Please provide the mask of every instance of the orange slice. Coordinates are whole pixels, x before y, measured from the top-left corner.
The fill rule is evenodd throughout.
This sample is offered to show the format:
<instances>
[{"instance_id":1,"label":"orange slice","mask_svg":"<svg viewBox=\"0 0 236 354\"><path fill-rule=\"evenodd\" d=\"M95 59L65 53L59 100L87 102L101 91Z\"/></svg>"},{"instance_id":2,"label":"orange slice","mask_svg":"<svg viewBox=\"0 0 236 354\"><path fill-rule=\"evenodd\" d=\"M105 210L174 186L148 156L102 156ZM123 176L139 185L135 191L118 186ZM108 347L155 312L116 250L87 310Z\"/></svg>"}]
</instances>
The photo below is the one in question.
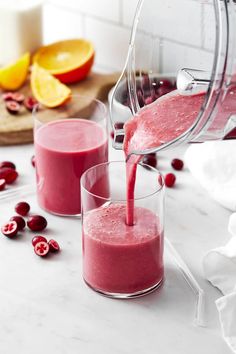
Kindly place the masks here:
<instances>
[{"instance_id":1,"label":"orange slice","mask_svg":"<svg viewBox=\"0 0 236 354\"><path fill-rule=\"evenodd\" d=\"M91 42L83 39L79 39L75 40L68 40L57 42L47 46L41 47L36 53L33 59L36 63L48 71L62 82L65 83L71 83L79 81L85 78L88 74L93 64L95 55L94 48Z\"/></svg>"},{"instance_id":2,"label":"orange slice","mask_svg":"<svg viewBox=\"0 0 236 354\"><path fill-rule=\"evenodd\" d=\"M0 85L3 89L10 90L16 90L21 87L24 83L27 77L29 65L30 63L30 55L31 54L27 53L21 57L14 63L5 67L1 68L0 69Z\"/></svg>"},{"instance_id":3,"label":"orange slice","mask_svg":"<svg viewBox=\"0 0 236 354\"><path fill-rule=\"evenodd\" d=\"M46 70L42 68L38 65L34 64L31 75L31 87L34 97L41 103L49 108L53 108L62 105L69 97L72 91L66 85L62 84L59 80L54 77Z\"/></svg>"}]
</instances>

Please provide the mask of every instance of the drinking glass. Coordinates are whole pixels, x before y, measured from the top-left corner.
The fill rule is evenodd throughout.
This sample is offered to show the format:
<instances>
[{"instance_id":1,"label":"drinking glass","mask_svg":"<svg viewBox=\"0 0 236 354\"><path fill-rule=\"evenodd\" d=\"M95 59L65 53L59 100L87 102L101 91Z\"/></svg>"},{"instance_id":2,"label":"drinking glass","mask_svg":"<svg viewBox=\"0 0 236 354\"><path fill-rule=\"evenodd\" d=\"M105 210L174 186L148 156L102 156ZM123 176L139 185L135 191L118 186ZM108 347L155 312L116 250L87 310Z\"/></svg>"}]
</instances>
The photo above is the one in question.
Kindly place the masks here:
<instances>
[{"instance_id":1,"label":"drinking glass","mask_svg":"<svg viewBox=\"0 0 236 354\"><path fill-rule=\"evenodd\" d=\"M133 200L129 200L129 206L127 210L126 191L127 186L126 175L126 162L108 162L93 167L87 170L81 178L82 224L83 270L83 277L86 283L94 290L105 295L116 298L132 298L146 294L158 288L162 282L164 271L163 261L164 213L163 203L164 195L164 188L163 177L155 168L140 164L132 166L136 169L135 193ZM126 214L131 205L134 209L134 221L132 226L126 225Z\"/></svg>"},{"instance_id":2,"label":"drinking glass","mask_svg":"<svg viewBox=\"0 0 236 354\"><path fill-rule=\"evenodd\" d=\"M101 102L95 99L78 95L72 95L61 107L53 109L48 109L39 104L33 111L34 121L34 137L36 168L37 188L37 195L39 206L51 213L64 216L81 215L80 185L80 179L83 173L89 168L95 165L108 161L107 111L105 105Z\"/></svg>"}]
</instances>

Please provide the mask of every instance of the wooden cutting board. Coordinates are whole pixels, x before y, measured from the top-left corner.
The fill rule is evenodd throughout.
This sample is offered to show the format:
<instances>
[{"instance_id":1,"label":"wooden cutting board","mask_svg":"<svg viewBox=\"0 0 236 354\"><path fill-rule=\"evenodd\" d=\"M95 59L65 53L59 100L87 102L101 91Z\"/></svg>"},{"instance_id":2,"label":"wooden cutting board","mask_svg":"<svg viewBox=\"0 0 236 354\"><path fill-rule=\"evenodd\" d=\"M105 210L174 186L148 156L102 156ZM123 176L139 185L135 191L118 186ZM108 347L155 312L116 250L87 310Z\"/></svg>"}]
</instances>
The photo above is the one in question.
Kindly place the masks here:
<instances>
[{"instance_id":1,"label":"wooden cutting board","mask_svg":"<svg viewBox=\"0 0 236 354\"><path fill-rule=\"evenodd\" d=\"M0 145L9 145L31 143L33 142L33 122L32 113L27 111L23 106L19 115L13 115L9 114L5 107L5 104L2 98L0 98ZM109 74L105 74L91 73L86 79L76 84L70 86L73 94L79 94L93 98L96 98L102 101L106 101L108 93L112 86L115 84L119 77L119 73ZM43 110L40 114L42 119L49 120L60 118L60 109L54 109L49 109ZM78 108L78 105L75 112L73 106L71 106L71 117L76 116L81 113L81 114L86 107L82 106ZM27 96L31 96L32 95L28 81L24 86L20 91Z\"/></svg>"}]
</instances>

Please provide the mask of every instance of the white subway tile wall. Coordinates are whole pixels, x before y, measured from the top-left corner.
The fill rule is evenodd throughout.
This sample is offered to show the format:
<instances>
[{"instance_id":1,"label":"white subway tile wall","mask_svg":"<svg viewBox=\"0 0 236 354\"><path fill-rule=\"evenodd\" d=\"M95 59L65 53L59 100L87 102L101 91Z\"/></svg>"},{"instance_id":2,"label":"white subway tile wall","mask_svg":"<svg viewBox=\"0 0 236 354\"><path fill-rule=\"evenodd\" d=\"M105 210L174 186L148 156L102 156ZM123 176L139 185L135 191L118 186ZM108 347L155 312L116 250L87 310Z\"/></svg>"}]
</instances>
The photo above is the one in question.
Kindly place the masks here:
<instances>
[{"instance_id":1,"label":"white subway tile wall","mask_svg":"<svg viewBox=\"0 0 236 354\"><path fill-rule=\"evenodd\" d=\"M209 68L212 61L212 51L214 47L214 28L215 24L214 14L210 5L214 0L146 0L142 12L150 17L145 21L141 19L139 27L144 43L144 58L146 63L149 56L147 43L161 43L160 49L157 55L155 67L162 72L174 73L182 67L192 66L196 68ZM121 70L125 62L134 14L139 0L48 0L44 10L44 42L49 43L61 39L83 37L90 39L94 44L96 51L96 67L111 71Z\"/></svg>"}]
</instances>

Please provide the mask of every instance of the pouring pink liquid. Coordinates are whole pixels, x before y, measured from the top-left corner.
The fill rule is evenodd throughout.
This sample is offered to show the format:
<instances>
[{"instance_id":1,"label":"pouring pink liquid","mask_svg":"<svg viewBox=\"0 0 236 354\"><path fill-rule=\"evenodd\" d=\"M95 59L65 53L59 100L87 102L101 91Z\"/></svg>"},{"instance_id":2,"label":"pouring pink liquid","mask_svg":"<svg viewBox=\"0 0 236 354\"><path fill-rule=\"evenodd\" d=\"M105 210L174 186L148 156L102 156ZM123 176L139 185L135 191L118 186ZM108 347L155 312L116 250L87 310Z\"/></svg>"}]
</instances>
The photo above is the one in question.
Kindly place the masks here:
<instances>
[{"instance_id":1,"label":"pouring pink liquid","mask_svg":"<svg viewBox=\"0 0 236 354\"><path fill-rule=\"evenodd\" d=\"M133 151L137 150L138 151L160 146L160 145L176 138L189 129L196 119L199 111L203 103L205 94L203 93L191 96L183 96L179 94L173 95L174 94L167 95L151 104L141 109L139 113L128 121L124 127L125 131L124 150L127 161L126 174L127 172L127 203L126 224L132 226L134 222L134 205L133 207L135 184L136 164L141 160L142 156L138 155L131 155Z\"/></svg>"}]
</instances>

